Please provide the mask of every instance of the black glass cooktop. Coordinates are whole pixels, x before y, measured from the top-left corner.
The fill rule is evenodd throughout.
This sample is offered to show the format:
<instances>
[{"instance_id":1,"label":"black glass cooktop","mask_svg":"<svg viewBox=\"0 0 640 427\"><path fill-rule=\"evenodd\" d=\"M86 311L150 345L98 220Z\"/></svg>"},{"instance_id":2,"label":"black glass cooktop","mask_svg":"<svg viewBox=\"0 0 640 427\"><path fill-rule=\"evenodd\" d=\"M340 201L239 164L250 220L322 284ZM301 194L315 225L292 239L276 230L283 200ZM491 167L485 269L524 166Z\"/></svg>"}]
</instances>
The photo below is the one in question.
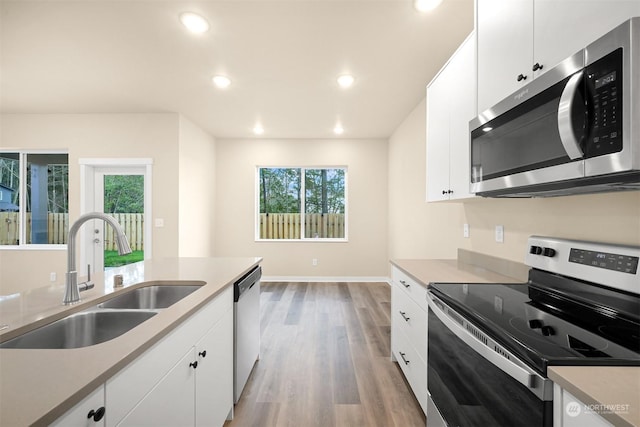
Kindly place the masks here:
<instances>
[{"instance_id":1,"label":"black glass cooktop","mask_svg":"<svg viewBox=\"0 0 640 427\"><path fill-rule=\"evenodd\" d=\"M638 296L563 278L549 273L531 271L529 283L519 284L482 284L436 283L429 286L430 290L444 302L508 349L545 375L548 365L640 365L640 300Z\"/></svg>"}]
</instances>

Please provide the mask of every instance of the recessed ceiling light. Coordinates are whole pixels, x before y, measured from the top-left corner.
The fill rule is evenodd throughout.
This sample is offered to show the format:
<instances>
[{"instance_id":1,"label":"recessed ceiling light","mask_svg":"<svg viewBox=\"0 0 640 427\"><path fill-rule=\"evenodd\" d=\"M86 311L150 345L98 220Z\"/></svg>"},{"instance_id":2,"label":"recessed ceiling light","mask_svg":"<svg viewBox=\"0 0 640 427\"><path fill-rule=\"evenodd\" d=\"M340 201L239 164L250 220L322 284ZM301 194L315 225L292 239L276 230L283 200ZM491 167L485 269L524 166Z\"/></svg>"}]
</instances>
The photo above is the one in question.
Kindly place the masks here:
<instances>
[{"instance_id":1,"label":"recessed ceiling light","mask_svg":"<svg viewBox=\"0 0 640 427\"><path fill-rule=\"evenodd\" d=\"M343 88L348 88L352 86L355 80L355 78L351 75L346 74L338 77L337 80L338 84Z\"/></svg>"},{"instance_id":2,"label":"recessed ceiling light","mask_svg":"<svg viewBox=\"0 0 640 427\"><path fill-rule=\"evenodd\" d=\"M221 75L217 75L212 78L213 83L219 88L224 89L230 86L231 82L231 81L228 77Z\"/></svg>"},{"instance_id":3,"label":"recessed ceiling light","mask_svg":"<svg viewBox=\"0 0 640 427\"><path fill-rule=\"evenodd\" d=\"M488 132L490 131L493 130L493 128L488 126L481 129L483 130L481 131Z\"/></svg>"},{"instance_id":4,"label":"recessed ceiling light","mask_svg":"<svg viewBox=\"0 0 640 427\"><path fill-rule=\"evenodd\" d=\"M430 11L434 9L439 6L442 2L442 0L414 0L414 8L420 12L425 12Z\"/></svg>"},{"instance_id":5,"label":"recessed ceiling light","mask_svg":"<svg viewBox=\"0 0 640 427\"><path fill-rule=\"evenodd\" d=\"M205 32L209 30L209 24L207 20L202 16L192 12L185 12L180 14L180 19L183 25L191 32L200 34Z\"/></svg>"},{"instance_id":6,"label":"recessed ceiling light","mask_svg":"<svg viewBox=\"0 0 640 427\"><path fill-rule=\"evenodd\" d=\"M259 123L255 125L253 129L254 134L258 135L262 135L264 133L264 129L261 124L260 125Z\"/></svg>"},{"instance_id":7,"label":"recessed ceiling light","mask_svg":"<svg viewBox=\"0 0 640 427\"><path fill-rule=\"evenodd\" d=\"M335 134L340 135L344 133L344 130L342 126L338 122L334 128L333 131Z\"/></svg>"}]
</instances>

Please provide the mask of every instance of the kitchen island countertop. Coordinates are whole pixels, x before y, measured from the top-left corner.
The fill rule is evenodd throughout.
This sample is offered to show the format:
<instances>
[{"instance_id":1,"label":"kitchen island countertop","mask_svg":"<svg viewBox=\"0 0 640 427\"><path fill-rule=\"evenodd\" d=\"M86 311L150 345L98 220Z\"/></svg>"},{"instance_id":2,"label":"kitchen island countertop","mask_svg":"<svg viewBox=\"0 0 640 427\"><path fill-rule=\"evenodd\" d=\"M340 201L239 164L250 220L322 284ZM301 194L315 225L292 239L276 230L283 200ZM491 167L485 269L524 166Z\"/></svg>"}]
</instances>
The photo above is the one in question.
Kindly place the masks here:
<instances>
[{"instance_id":1,"label":"kitchen island countertop","mask_svg":"<svg viewBox=\"0 0 640 427\"><path fill-rule=\"evenodd\" d=\"M65 285L50 286L0 298L0 325L8 325L0 334L2 341L94 305L107 299L115 292L122 292L133 287L172 282L203 284L203 287L117 338L92 346L74 349L0 349L0 426L7 427L50 424L166 335L243 275L261 262L261 258L171 258L150 260L119 268L103 274L96 274L93 279L95 288L81 293L82 302L71 306L61 305ZM123 274L125 288L113 290L113 274Z\"/></svg>"}]
</instances>

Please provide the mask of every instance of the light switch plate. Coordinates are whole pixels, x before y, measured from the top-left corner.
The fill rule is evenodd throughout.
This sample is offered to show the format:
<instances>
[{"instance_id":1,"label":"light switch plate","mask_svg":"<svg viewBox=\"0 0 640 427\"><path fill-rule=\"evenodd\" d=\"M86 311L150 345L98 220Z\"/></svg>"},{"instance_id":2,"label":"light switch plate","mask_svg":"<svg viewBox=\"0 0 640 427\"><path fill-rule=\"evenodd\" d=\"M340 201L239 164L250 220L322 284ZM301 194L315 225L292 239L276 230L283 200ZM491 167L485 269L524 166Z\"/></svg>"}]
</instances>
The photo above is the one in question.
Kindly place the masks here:
<instances>
[{"instance_id":1,"label":"light switch plate","mask_svg":"<svg viewBox=\"0 0 640 427\"><path fill-rule=\"evenodd\" d=\"M469 238L470 234L470 229L469 224L463 224L463 237L465 238Z\"/></svg>"},{"instance_id":2,"label":"light switch plate","mask_svg":"<svg viewBox=\"0 0 640 427\"><path fill-rule=\"evenodd\" d=\"M502 225L496 225L495 228L495 241L499 243L503 243L504 241L504 229Z\"/></svg>"}]
</instances>

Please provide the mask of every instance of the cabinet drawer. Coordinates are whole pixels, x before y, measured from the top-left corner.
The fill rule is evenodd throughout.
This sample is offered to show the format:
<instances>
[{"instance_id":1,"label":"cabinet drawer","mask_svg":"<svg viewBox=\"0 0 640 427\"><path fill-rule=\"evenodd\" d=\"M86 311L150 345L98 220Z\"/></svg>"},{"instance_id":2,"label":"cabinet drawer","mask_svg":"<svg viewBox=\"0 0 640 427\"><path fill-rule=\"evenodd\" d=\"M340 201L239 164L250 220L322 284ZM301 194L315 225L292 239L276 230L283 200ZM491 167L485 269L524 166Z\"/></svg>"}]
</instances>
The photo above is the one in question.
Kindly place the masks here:
<instances>
[{"instance_id":1,"label":"cabinet drawer","mask_svg":"<svg viewBox=\"0 0 640 427\"><path fill-rule=\"evenodd\" d=\"M394 326L394 332L400 331L404 332L415 349L424 361L427 357L427 319L426 312L402 290L397 285L392 288L393 311L392 316L392 323Z\"/></svg>"},{"instance_id":2,"label":"cabinet drawer","mask_svg":"<svg viewBox=\"0 0 640 427\"><path fill-rule=\"evenodd\" d=\"M394 266L392 268L392 279L394 283L400 287L426 312L427 310L427 293L426 286L415 280L398 268Z\"/></svg>"},{"instance_id":3,"label":"cabinet drawer","mask_svg":"<svg viewBox=\"0 0 640 427\"><path fill-rule=\"evenodd\" d=\"M106 382L106 400L109 406L109 417L107 417L107 426L114 426L137 405L140 400L169 372L191 347L216 323L229 311L233 309L233 288L230 286L220 294L136 359L121 371Z\"/></svg>"},{"instance_id":4,"label":"cabinet drawer","mask_svg":"<svg viewBox=\"0 0 640 427\"><path fill-rule=\"evenodd\" d=\"M396 348L393 351L394 355L410 386L423 411L426 416L427 392L427 369L425 361L420 358L404 332L398 330L395 339Z\"/></svg>"}]
</instances>

